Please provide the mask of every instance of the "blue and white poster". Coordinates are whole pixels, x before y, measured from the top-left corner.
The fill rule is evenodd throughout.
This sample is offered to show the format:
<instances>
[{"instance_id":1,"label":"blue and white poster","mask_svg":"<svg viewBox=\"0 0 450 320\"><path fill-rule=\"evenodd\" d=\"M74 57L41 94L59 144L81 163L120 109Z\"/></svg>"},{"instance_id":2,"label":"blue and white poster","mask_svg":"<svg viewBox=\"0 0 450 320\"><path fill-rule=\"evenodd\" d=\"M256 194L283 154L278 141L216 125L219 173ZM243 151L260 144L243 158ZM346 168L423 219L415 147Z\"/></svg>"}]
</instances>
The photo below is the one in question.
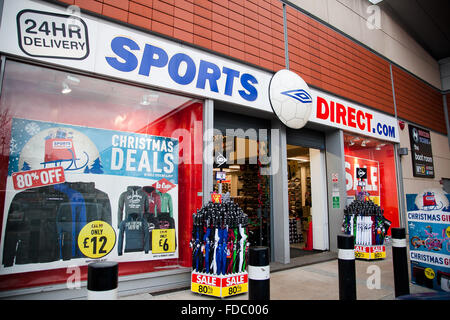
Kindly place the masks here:
<instances>
[{"instance_id":1,"label":"blue and white poster","mask_svg":"<svg viewBox=\"0 0 450 320\"><path fill-rule=\"evenodd\" d=\"M426 189L418 194L407 194L407 214L409 237L409 249L411 265L411 278L412 282L435 290L450 291L450 194L445 193L442 189Z\"/></svg>"},{"instance_id":2,"label":"blue and white poster","mask_svg":"<svg viewBox=\"0 0 450 320\"><path fill-rule=\"evenodd\" d=\"M60 268L76 265L84 265L92 261L109 260L120 262L143 261L178 257L177 235L178 223L178 142L175 138L23 119L12 118L10 151L0 255L1 259L0 274L6 274Z\"/></svg>"}]
</instances>

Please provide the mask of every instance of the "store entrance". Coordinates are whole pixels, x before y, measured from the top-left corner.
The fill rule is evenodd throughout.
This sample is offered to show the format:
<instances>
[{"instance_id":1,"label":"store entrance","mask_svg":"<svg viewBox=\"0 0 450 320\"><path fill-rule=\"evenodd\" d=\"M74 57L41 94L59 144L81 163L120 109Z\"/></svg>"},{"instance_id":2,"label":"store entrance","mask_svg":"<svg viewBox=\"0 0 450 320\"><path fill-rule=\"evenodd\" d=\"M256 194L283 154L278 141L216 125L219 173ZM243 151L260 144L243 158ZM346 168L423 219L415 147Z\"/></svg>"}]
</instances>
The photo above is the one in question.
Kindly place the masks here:
<instances>
[{"instance_id":1,"label":"store entrance","mask_svg":"<svg viewBox=\"0 0 450 320\"><path fill-rule=\"evenodd\" d=\"M288 179L288 192L289 214L289 231L290 257L293 258L309 253L312 249L312 239L308 240L308 234L311 234L310 229L312 220L311 211L311 178L310 163L309 148L305 148L300 146L287 145Z\"/></svg>"},{"instance_id":2,"label":"store entrance","mask_svg":"<svg viewBox=\"0 0 450 320\"><path fill-rule=\"evenodd\" d=\"M314 245L313 232L313 224L323 223L316 213L323 205L324 197L326 200L326 193L321 195L320 187L322 176L320 158L320 150L316 149L287 144L288 191L289 217L289 229L290 259L323 251L316 249L318 244ZM317 224L315 230L321 227ZM316 179L312 184L312 178Z\"/></svg>"},{"instance_id":3,"label":"store entrance","mask_svg":"<svg viewBox=\"0 0 450 320\"><path fill-rule=\"evenodd\" d=\"M258 156L263 150L267 150L268 144L267 140L251 139L245 137L225 135L214 135L214 142L216 158L213 171L214 175L214 191L223 195L229 194L232 201L238 204L244 213L248 215L248 227L249 243L254 246L265 246L270 247L270 176L261 174L261 168L265 167L260 161ZM222 154L227 161L222 164L218 163L217 157Z\"/></svg>"}]
</instances>

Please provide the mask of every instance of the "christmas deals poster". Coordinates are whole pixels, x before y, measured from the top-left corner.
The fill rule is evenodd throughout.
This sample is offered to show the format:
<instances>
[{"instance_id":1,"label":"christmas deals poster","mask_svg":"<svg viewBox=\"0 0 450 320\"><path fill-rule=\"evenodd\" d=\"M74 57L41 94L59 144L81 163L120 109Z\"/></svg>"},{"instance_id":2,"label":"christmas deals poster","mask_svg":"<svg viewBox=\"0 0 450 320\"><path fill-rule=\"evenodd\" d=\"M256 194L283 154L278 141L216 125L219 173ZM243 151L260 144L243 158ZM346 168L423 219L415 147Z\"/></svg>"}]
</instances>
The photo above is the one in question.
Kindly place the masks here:
<instances>
[{"instance_id":1,"label":"christmas deals poster","mask_svg":"<svg viewBox=\"0 0 450 320\"><path fill-rule=\"evenodd\" d=\"M426 287L444 291L450 291L450 194L445 193L442 189L426 189L417 194L406 194L408 227L409 237L409 250L411 265L411 276L412 282Z\"/></svg>"},{"instance_id":2,"label":"christmas deals poster","mask_svg":"<svg viewBox=\"0 0 450 320\"><path fill-rule=\"evenodd\" d=\"M176 234L178 227L178 140L173 138L14 118L12 122L10 152L1 241L1 257L0 274L15 273L60 268L76 265L84 265L96 260L139 261L173 258L178 258Z\"/></svg>"}]
</instances>

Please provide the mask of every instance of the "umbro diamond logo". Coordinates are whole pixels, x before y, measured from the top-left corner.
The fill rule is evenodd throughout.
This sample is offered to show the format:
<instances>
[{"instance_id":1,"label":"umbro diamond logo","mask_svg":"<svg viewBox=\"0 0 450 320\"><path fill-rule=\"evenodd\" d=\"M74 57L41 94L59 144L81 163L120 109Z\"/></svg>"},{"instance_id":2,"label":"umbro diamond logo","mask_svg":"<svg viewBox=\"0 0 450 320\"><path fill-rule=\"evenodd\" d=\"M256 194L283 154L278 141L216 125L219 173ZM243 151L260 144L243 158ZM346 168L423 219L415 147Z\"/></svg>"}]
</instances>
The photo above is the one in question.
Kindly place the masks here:
<instances>
[{"instance_id":1,"label":"umbro diamond logo","mask_svg":"<svg viewBox=\"0 0 450 320\"><path fill-rule=\"evenodd\" d=\"M311 103L312 101L312 97L303 89L293 89L295 90L290 90L282 92L280 93L295 99L303 103Z\"/></svg>"}]
</instances>

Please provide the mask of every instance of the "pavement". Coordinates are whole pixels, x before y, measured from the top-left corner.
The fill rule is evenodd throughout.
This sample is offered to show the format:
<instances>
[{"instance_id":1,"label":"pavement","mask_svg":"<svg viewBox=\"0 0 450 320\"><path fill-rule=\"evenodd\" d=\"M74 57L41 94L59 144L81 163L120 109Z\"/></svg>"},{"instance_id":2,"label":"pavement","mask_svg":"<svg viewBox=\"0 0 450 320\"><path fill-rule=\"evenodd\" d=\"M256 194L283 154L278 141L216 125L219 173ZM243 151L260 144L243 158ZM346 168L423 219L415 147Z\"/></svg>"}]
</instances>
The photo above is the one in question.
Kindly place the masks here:
<instances>
[{"instance_id":1,"label":"pavement","mask_svg":"<svg viewBox=\"0 0 450 320\"><path fill-rule=\"evenodd\" d=\"M339 300L338 260L336 254L329 252L325 252L293 259L289 265L271 263L270 286L270 300ZM364 260L356 260L355 264L356 270L356 282L357 300L395 300L392 255L392 246L386 246L386 259L368 261ZM178 290L163 292L144 293L119 297L120 300L217 300L219 298L192 293L189 288L183 288ZM410 283L410 294L436 291ZM248 293L226 298L226 300L248 300Z\"/></svg>"}]
</instances>

